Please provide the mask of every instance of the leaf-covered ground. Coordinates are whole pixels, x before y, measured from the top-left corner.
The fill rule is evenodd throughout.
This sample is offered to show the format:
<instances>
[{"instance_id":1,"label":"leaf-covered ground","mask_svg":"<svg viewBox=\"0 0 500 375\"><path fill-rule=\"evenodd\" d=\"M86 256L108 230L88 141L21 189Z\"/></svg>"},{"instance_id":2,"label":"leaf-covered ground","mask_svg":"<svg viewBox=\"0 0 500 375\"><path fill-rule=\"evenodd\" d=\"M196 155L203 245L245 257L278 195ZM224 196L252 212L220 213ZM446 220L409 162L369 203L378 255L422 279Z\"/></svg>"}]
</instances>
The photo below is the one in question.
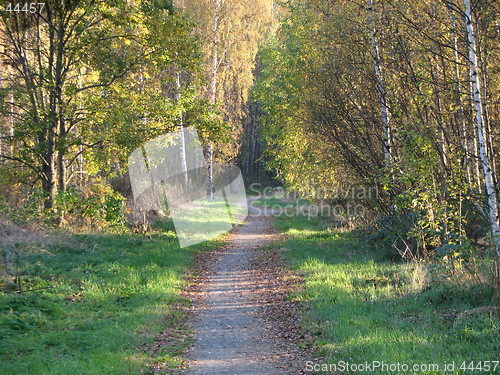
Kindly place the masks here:
<instances>
[{"instance_id":1,"label":"leaf-covered ground","mask_svg":"<svg viewBox=\"0 0 500 375\"><path fill-rule=\"evenodd\" d=\"M296 287L297 280L285 268L285 263L281 255L267 245L279 239L269 219L253 216L244 225L236 229L230 234L226 246L213 252L203 254L198 260L198 273L188 291L193 303L194 318L192 326L195 339L193 347L187 353L189 361L186 373L191 374L297 374L302 373L311 343L310 336L303 334L300 324L297 304L288 300L289 293Z\"/></svg>"}]
</instances>

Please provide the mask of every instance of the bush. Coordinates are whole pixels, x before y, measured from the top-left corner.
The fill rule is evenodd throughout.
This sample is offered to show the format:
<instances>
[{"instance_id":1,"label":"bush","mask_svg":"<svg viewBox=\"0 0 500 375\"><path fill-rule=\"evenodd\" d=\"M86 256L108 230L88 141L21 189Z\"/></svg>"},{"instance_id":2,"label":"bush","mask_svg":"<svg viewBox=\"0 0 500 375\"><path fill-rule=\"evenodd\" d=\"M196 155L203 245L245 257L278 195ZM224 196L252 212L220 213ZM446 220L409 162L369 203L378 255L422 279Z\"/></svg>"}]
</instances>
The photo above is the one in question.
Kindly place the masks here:
<instances>
[{"instance_id":1,"label":"bush","mask_svg":"<svg viewBox=\"0 0 500 375\"><path fill-rule=\"evenodd\" d=\"M92 229L115 228L123 226L126 221L124 214L124 199L121 194L112 190L109 186L97 184L86 191L78 191L74 186L57 195L54 213L60 217L63 225L69 225L74 226L80 224L80 226L89 225Z\"/></svg>"},{"instance_id":2,"label":"bush","mask_svg":"<svg viewBox=\"0 0 500 375\"><path fill-rule=\"evenodd\" d=\"M413 259L419 256L418 251L418 243L415 238L411 236L411 232L415 227L417 213L409 213L401 214L394 212L393 214L383 216L373 222L371 226L364 230L358 232L362 240L368 242L370 246L383 249L390 252L391 257L395 259L404 259L408 260Z\"/></svg>"}]
</instances>

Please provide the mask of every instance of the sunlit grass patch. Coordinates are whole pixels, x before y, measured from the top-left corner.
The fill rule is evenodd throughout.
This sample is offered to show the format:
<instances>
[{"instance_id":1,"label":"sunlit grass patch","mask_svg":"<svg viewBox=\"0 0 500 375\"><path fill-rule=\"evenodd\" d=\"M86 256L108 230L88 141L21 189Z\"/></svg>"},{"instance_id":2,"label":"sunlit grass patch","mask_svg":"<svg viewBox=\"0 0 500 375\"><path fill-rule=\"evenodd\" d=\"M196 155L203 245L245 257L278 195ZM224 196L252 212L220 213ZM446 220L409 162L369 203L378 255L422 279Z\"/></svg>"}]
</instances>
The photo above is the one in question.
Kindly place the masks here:
<instances>
[{"instance_id":1,"label":"sunlit grass patch","mask_svg":"<svg viewBox=\"0 0 500 375\"><path fill-rule=\"evenodd\" d=\"M305 325L317 339L320 353L325 356L326 362L348 361L354 363L381 361L388 363L435 363L497 360L500 352L500 319L496 316L479 315L470 318L469 322L457 321L457 316L460 312L489 303L492 296L488 288L480 285L472 288L444 282L440 284L423 284L422 264L392 263L385 252L370 250L350 232L324 229L316 222L303 217L277 218L275 224L287 234L288 240L278 245L287 249L285 253L293 269L304 277L303 288L292 297L306 304ZM430 371L421 373L440 373Z\"/></svg>"}]
</instances>

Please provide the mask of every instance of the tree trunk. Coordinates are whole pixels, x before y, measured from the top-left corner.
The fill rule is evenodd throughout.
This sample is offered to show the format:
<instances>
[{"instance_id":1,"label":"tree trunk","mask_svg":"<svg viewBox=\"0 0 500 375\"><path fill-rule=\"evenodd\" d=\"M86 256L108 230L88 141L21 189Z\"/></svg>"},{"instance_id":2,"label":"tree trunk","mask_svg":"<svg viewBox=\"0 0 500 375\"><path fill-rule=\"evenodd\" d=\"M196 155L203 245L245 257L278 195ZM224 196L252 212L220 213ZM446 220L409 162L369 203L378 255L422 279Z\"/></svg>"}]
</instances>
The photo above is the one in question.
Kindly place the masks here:
<instances>
[{"instance_id":1,"label":"tree trunk","mask_svg":"<svg viewBox=\"0 0 500 375\"><path fill-rule=\"evenodd\" d=\"M439 81L439 65L437 59L435 60L431 73L432 78L432 82L434 86L434 93L435 113L438 130L439 134L439 138L440 146L438 147L439 155L442 165L443 170L446 170L448 166L448 157L447 146L448 144L444 127L444 123L442 115L442 109L440 92Z\"/></svg>"},{"instance_id":2,"label":"tree trunk","mask_svg":"<svg viewBox=\"0 0 500 375\"><path fill-rule=\"evenodd\" d=\"M496 190L494 183L493 173L488 155L487 144L488 134L486 134L487 129L484 127L483 114L483 103L481 93L480 80L478 76L478 68L476 54L476 43L474 33L470 0L464 0L465 8L465 19L469 46L470 72L473 90L474 102L478 135L478 139L480 156L489 208L489 215L493 240L496 249L496 253L500 258L500 227L498 221L499 217L498 200Z\"/></svg>"},{"instance_id":3,"label":"tree trunk","mask_svg":"<svg viewBox=\"0 0 500 375\"><path fill-rule=\"evenodd\" d=\"M66 151L65 147L66 137L67 131L65 121L61 112L59 114L60 118L59 119L59 148L57 158L57 167L58 187L58 191L65 191L67 183L67 177L65 159L65 155Z\"/></svg>"},{"instance_id":4,"label":"tree trunk","mask_svg":"<svg viewBox=\"0 0 500 375\"><path fill-rule=\"evenodd\" d=\"M489 54L484 52L480 44L480 40L477 34L477 29L476 31L477 43L477 48L476 52L478 63L478 69L483 73L479 75L481 82L482 88L483 110L483 121L487 136L487 146L488 154L492 170L494 185L497 186L497 174L495 158L495 154L493 148L492 132L491 130L490 123L488 93L488 88L487 84L488 80L488 60Z\"/></svg>"},{"instance_id":5,"label":"tree trunk","mask_svg":"<svg viewBox=\"0 0 500 375\"><path fill-rule=\"evenodd\" d=\"M14 135L14 112L15 108L14 103L14 95L13 90L9 90L8 97L8 113L2 120L2 124L0 128L0 155L8 156L12 156L13 152L13 148L12 139ZM9 67L9 73L10 79L12 82L12 72ZM0 163L4 163L6 159L0 157ZM6 69L2 68L0 74L4 74ZM0 83L0 88L3 88L2 83ZM4 79L2 75L1 78Z\"/></svg>"},{"instance_id":6,"label":"tree trunk","mask_svg":"<svg viewBox=\"0 0 500 375\"><path fill-rule=\"evenodd\" d=\"M1 156L5 154L4 147L5 149L6 144L5 140L7 127L7 123L9 120L9 115L5 116L0 117L0 165L4 163L5 159L1 157ZM7 85L4 85L4 79L5 81L4 74L5 70L2 66L2 69L0 69L0 89L4 89L4 86L7 87ZM4 54L4 47L0 45L0 53ZM0 63L1 65L2 61L0 58Z\"/></svg>"},{"instance_id":7,"label":"tree trunk","mask_svg":"<svg viewBox=\"0 0 500 375\"><path fill-rule=\"evenodd\" d=\"M217 85L217 77L219 61L218 52L218 34L220 15L221 0L213 0L214 8L212 31L212 51L210 85L210 102L212 105L216 105ZM213 171L214 165L213 161L214 157L214 149L213 144L210 140L209 143L209 194L212 199L214 195L214 182Z\"/></svg>"},{"instance_id":8,"label":"tree trunk","mask_svg":"<svg viewBox=\"0 0 500 375\"><path fill-rule=\"evenodd\" d=\"M481 178L482 174L481 169L481 164L478 139L476 135L477 133L477 122L471 119L469 128L470 128L472 135L471 137L472 141L472 145L471 145L473 165L474 178L476 182L477 186L477 190L480 195L484 191L484 187L482 186L482 182ZM472 82L469 82L468 99L468 104L470 107L470 112L473 113L475 105L474 102L474 91L473 87Z\"/></svg>"},{"instance_id":9,"label":"tree trunk","mask_svg":"<svg viewBox=\"0 0 500 375\"><path fill-rule=\"evenodd\" d=\"M455 100L457 107L457 117L459 136L464 155L462 164L465 170L467 183L470 190L472 190L472 166L470 160L470 156L475 154L471 149L467 129L465 117L460 84L461 80L460 75L458 44L456 32L456 22L451 3L447 3L450 21L451 43L453 50L454 79L455 93Z\"/></svg>"},{"instance_id":10,"label":"tree trunk","mask_svg":"<svg viewBox=\"0 0 500 375\"><path fill-rule=\"evenodd\" d=\"M183 112L181 107L179 110L179 123L178 127L179 133L180 155L180 159L181 173L183 174L184 178L185 187L187 188L188 180L188 175L186 150L184 129L183 120ZM177 105L180 105L181 95L181 73L177 71L176 76L176 97Z\"/></svg>"},{"instance_id":11,"label":"tree trunk","mask_svg":"<svg viewBox=\"0 0 500 375\"><path fill-rule=\"evenodd\" d=\"M42 164L42 188L45 194L44 205L44 209L52 209L54 204L57 193L57 183L55 159L56 154L55 149L55 145L53 133L55 125L52 125L48 132L46 140L47 144Z\"/></svg>"},{"instance_id":12,"label":"tree trunk","mask_svg":"<svg viewBox=\"0 0 500 375\"><path fill-rule=\"evenodd\" d=\"M376 36L377 32L374 15L374 9L373 0L368 0L370 29L370 36L372 48L377 85L377 90L379 94L381 110L381 116L383 136L383 142L384 158L386 167L389 167L391 162L391 131L389 121L389 114L386 93L385 85L383 77L379 50Z\"/></svg>"}]
</instances>

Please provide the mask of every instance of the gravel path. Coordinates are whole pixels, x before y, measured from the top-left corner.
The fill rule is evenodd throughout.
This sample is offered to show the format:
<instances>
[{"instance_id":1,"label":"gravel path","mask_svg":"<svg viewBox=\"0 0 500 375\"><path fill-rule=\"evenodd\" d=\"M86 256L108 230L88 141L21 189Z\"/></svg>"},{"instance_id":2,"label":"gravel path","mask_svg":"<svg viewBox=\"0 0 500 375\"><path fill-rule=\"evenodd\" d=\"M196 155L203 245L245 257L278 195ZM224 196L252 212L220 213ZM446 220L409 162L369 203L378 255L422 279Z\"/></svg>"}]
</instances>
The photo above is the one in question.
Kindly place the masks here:
<instances>
[{"instance_id":1,"label":"gravel path","mask_svg":"<svg viewBox=\"0 0 500 375\"><path fill-rule=\"evenodd\" d=\"M211 270L200 276L198 281L201 289L201 297L195 304L195 320L192 327L195 333L195 344L188 353L189 365L188 375L275 375L299 373L291 369L283 358L290 358L288 344L284 344L269 331L269 318L266 314L266 300L262 296L262 291L272 289L273 280L260 269L258 256L262 256L261 247L277 239L270 222L266 217L248 216L247 223L233 230L227 247L211 254Z\"/></svg>"}]
</instances>

